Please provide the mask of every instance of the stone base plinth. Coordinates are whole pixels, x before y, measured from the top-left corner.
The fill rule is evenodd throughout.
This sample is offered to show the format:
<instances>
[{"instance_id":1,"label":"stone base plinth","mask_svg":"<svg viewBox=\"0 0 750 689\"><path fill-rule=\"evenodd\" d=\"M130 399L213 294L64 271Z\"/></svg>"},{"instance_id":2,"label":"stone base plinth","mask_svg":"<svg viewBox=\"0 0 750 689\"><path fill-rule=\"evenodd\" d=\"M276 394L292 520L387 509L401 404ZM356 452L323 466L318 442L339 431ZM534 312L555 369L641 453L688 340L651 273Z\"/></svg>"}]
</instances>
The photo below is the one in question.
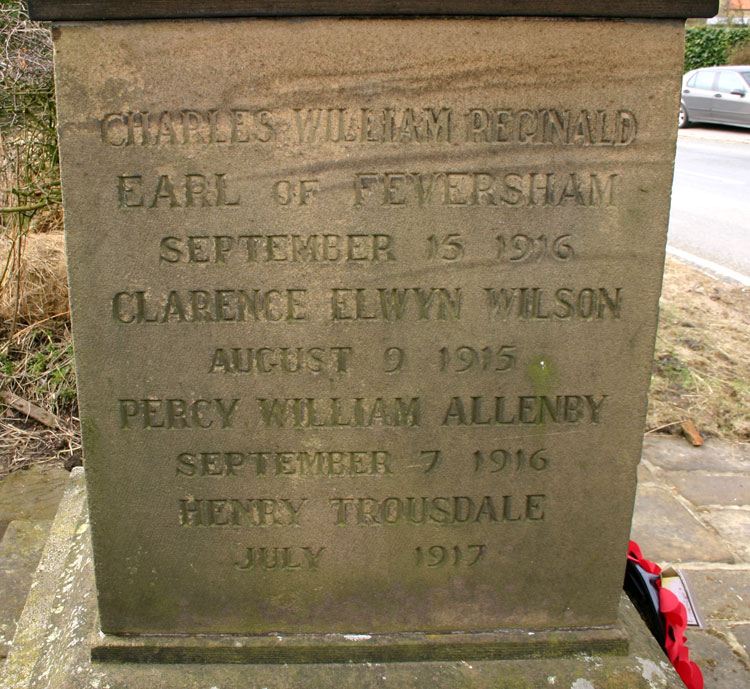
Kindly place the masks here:
<instances>
[{"instance_id":1,"label":"stone base plinth","mask_svg":"<svg viewBox=\"0 0 750 689\"><path fill-rule=\"evenodd\" d=\"M683 685L626 598L621 601L619 625L614 629L567 632L509 632L473 635L429 635L262 637L251 640L237 637L164 637L112 638L97 632L97 616L83 472L76 469L54 524L0 681L3 689L224 689L322 689L326 687L368 689L377 687L455 689L530 689L556 687L583 689L652 689L677 689Z\"/></svg>"},{"instance_id":2,"label":"stone base plinth","mask_svg":"<svg viewBox=\"0 0 750 689\"><path fill-rule=\"evenodd\" d=\"M501 630L485 633L428 634L419 633L378 635L356 634L237 636L109 636L95 631L91 638L91 653L93 661L108 662L289 664L340 663L378 663L446 661L478 661L568 657L576 654L599 655L628 655L628 638L623 626L613 628L545 631Z\"/></svg>"}]
</instances>

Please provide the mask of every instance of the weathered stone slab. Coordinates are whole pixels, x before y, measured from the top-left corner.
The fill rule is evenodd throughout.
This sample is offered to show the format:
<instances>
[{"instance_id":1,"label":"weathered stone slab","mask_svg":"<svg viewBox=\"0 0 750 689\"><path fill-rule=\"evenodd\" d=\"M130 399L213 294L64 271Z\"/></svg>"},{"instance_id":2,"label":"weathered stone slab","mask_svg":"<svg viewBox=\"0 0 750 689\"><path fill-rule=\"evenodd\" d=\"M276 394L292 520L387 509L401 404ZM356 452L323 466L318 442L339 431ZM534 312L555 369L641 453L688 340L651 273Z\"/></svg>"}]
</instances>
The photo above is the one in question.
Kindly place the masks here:
<instances>
[{"instance_id":1,"label":"weathered stone slab","mask_svg":"<svg viewBox=\"0 0 750 689\"><path fill-rule=\"evenodd\" d=\"M739 625L732 627L732 632L738 640L742 648L747 656L750 657L750 623L747 624Z\"/></svg>"},{"instance_id":2,"label":"weathered stone slab","mask_svg":"<svg viewBox=\"0 0 750 689\"><path fill-rule=\"evenodd\" d=\"M704 570L689 569L682 571L686 574L690 590L701 611L706 618L736 622L750 620L750 572L745 569L738 570L718 569Z\"/></svg>"},{"instance_id":3,"label":"weathered stone slab","mask_svg":"<svg viewBox=\"0 0 750 689\"><path fill-rule=\"evenodd\" d=\"M0 668L0 685L5 689L199 689L210 687L298 689L337 687L344 689L372 689L385 686L412 689L425 686L464 687L471 689L547 689L552 686L592 689L654 689L679 689L683 685L625 597L619 603L619 616L630 638L630 656L594 656L581 653L574 657L507 661L364 663L332 665L294 664L253 666L205 664L174 665L141 663L131 664L92 662L89 643L96 624L96 599L82 470L76 469L68 492L57 517L5 668Z\"/></svg>"},{"instance_id":4,"label":"weathered stone slab","mask_svg":"<svg viewBox=\"0 0 750 689\"><path fill-rule=\"evenodd\" d=\"M14 634L18 618L23 608L32 578L38 564L50 526L50 521L14 521L9 524L0 544L0 657L5 657Z\"/></svg>"},{"instance_id":5,"label":"weathered stone slab","mask_svg":"<svg viewBox=\"0 0 750 689\"><path fill-rule=\"evenodd\" d=\"M714 687L724 689L744 689L750 682L750 669L745 658L740 657L730 651L731 646L726 636L728 629L723 631L719 629L708 631L689 629L686 634L690 651L690 658L700 666L707 687Z\"/></svg>"},{"instance_id":6,"label":"weathered stone slab","mask_svg":"<svg viewBox=\"0 0 750 689\"><path fill-rule=\"evenodd\" d=\"M706 511L706 519L721 535L727 541L735 548L741 560L745 562L750 562L750 509L723 509L713 508Z\"/></svg>"},{"instance_id":7,"label":"weathered stone slab","mask_svg":"<svg viewBox=\"0 0 750 689\"><path fill-rule=\"evenodd\" d=\"M69 472L58 465L39 464L23 470L13 472L0 481L0 521L29 520L50 520L54 518L60 500L67 484Z\"/></svg>"},{"instance_id":8,"label":"weathered stone slab","mask_svg":"<svg viewBox=\"0 0 750 689\"><path fill-rule=\"evenodd\" d=\"M638 542L645 556L653 561L675 563L694 561L734 563L735 558L722 541L714 532L702 524L671 495L669 491L662 487L653 485L644 485L639 488L632 528L631 538Z\"/></svg>"},{"instance_id":9,"label":"weathered stone slab","mask_svg":"<svg viewBox=\"0 0 750 689\"><path fill-rule=\"evenodd\" d=\"M666 470L684 471L693 470L727 473L743 473L750 471L750 451L741 445L736 445L713 441L709 439L703 446L693 447L685 439L667 436L651 436L644 438L643 451L643 457L652 463Z\"/></svg>"},{"instance_id":10,"label":"weathered stone slab","mask_svg":"<svg viewBox=\"0 0 750 689\"><path fill-rule=\"evenodd\" d=\"M671 21L427 20L245 20L59 25L54 30L72 306L101 623L106 634L359 634L485 632L501 629L543 630L609 626L616 622L640 448L664 250L675 131L674 105L682 64L682 27Z\"/></svg>"},{"instance_id":11,"label":"weathered stone slab","mask_svg":"<svg viewBox=\"0 0 750 689\"><path fill-rule=\"evenodd\" d=\"M34 674L39 654L51 648L48 644L53 643L61 637L60 628L48 623L48 617L61 611L63 603L74 600L74 596L68 595L76 581L84 581L79 575L81 570L91 566L90 556L88 560L71 558L72 543L79 543L88 530L84 478L82 469L74 469L52 526L20 618L16 630L8 660L0 670L0 687L25 687L37 682L42 683L49 679L49 671L42 676ZM79 607L68 610L67 624L74 618L73 628L77 627L83 608ZM77 607L83 602L75 598ZM74 670L68 669L73 677Z\"/></svg>"},{"instance_id":12,"label":"weathered stone slab","mask_svg":"<svg viewBox=\"0 0 750 689\"><path fill-rule=\"evenodd\" d=\"M650 469L644 464L640 463L637 469L637 482L639 486L645 483L652 483L656 480Z\"/></svg>"},{"instance_id":13,"label":"weathered stone slab","mask_svg":"<svg viewBox=\"0 0 750 689\"><path fill-rule=\"evenodd\" d=\"M750 506L750 477L728 473L724 475L717 475L706 472L696 471L673 471L668 474L667 480L675 486L683 496L697 506L719 505L734 506Z\"/></svg>"}]
</instances>

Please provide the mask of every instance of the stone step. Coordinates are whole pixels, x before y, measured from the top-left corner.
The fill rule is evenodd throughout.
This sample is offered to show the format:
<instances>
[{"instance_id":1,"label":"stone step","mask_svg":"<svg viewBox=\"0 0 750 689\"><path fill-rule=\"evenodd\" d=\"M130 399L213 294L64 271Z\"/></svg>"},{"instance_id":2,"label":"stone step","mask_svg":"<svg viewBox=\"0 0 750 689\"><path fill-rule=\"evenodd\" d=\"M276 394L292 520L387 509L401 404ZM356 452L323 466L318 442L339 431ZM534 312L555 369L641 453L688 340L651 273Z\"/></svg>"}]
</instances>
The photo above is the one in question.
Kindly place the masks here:
<instances>
[{"instance_id":1,"label":"stone step","mask_svg":"<svg viewBox=\"0 0 750 689\"><path fill-rule=\"evenodd\" d=\"M23 609L33 576L40 559L51 525L51 520L16 520L9 523L0 543L0 658L6 658L10 643L14 635L17 621Z\"/></svg>"},{"instance_id":2,"label":"stone step","mask_svg":"<svg viewBox=\"0 0 750 689\"><path fill-rule=\"evenodd\" d=\"M69 479L69 473L57 463L47 463L16 471L0 480L0 581L0 659L5 658L28 593L32 578L41 556L50 526Z\"/></svg>"},{"instance_id":3,"label":"stone step","mask_svg":"<svg viewBox=\"0 0 750 689\"><path fill-rule=\"evenodd\" d=\"M49 463L32 466L28 469L15 471L0 481L0 537L3 530L2 523L7 524L15 520L52 520L55 515L69 478L69 473L57 463Z\"/></svg>"}]
</instances>

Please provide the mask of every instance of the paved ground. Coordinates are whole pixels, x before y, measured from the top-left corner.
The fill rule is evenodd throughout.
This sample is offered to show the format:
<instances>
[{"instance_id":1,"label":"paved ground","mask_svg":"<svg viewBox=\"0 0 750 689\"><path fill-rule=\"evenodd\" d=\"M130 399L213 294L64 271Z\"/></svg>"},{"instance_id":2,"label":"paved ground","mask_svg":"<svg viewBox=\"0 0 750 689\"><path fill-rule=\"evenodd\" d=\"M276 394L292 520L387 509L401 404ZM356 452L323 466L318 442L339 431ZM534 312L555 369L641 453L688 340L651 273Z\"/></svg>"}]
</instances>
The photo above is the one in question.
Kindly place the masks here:
<instances>
[{"instance_id":1,"label":"paved ground","mask_svg":"<svg viewBox=\"0 0 750 689\"><path fill-rule=\"evenodd\" d=\"M706 630L689 629L686 635L692 659L698 663L704 675L706 689L748 689L750 681L750 451L709 440L703 447L694 448L683 439L660 436L646 437L639 475L639 482L632 536L641 546L644 556L663 566L673 564L684 573L706 622Z\"/></svg>"},{"instance_id":2,"label":"paved ground","mask_svg":"<svg viewBox=\"0 0 750 689\"><path fill-rule=\"evenodd\" d=\"M705 689L748 689L750 681L750 450L710 441L700 448L693 448L684 439L659 436L646 437L642 464L639 468L639 484L632 536L641 546L644 556L663 566L674 564L684 572L706 622L706 630L689 629L687 636L692 658L700 665L706 680ZM0 550L0 657L4 657L2 636L10 636L21 609L31 574L38 561L51 514L60 498L67 472L56 467L35 468L27 472L18 472L0 483L0 536L4 532Z\"/></svg>"},{"instance_id":3,"label":"paved ground","mask_svg":"<svg viewBox=\"0 0 750 689\"><path fill-rule=\"evenodd\" d=\"M697 259L708 260L717 265L719 274L750 286L750 246L747 241L750 188L750 129L716 127L711 129L689 130L679 136L676 153L668 238L669 250L686 252ZM738 275L722 272L722 268Z\"/></svg>"}]
</instances>

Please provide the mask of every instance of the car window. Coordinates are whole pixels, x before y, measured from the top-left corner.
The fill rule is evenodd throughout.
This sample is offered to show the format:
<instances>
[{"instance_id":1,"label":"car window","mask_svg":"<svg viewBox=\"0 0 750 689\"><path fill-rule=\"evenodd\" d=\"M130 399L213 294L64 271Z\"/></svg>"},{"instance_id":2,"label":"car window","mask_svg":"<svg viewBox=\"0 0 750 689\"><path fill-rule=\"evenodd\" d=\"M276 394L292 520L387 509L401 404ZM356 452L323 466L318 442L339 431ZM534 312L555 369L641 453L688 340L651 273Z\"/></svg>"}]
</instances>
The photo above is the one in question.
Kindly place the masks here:
<instances>
[{"instance_id":1,"label":"car window","mask_svg":"<svg viewBox=\"0 0 750 689\"><path fill-rule=\"evenodd\" d=\"M742 72L741 74L745 81L749 84L750 84L750 72Z\"/></svg>"},{"instance_id":2,"label":"car window","mask_svg":"<svg viewBox=\"0 0 750 689\"><path fill-rule=\"evenodd\" d=\"M696 88L709 90L713 88L713 84L715 72L716 71L709 70L705 71L701 71L695 74L687 85Z\"/></svg>"},{"instance_id":3,"label":"car window","mask_svg":"<svg viewBox=\"0 0 750 689\"><path fill-rule=\"evenodd\" d=\"M729 71L721 71L718 75L716 90L727 93L738 89L746 91L747 87L741 78L737 73Z\"/></svg>"}]
</instances>

